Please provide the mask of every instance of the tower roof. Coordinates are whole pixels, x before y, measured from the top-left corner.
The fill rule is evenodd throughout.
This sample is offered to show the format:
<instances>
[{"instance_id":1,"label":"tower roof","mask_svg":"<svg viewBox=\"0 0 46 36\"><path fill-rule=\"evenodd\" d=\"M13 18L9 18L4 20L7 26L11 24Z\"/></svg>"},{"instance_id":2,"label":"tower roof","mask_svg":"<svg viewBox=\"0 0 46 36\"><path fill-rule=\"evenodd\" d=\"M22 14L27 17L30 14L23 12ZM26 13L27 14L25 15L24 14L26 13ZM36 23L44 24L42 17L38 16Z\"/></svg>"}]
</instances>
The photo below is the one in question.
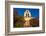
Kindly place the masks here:
<instances>
[{"instance_id":1,"label":"tower roof","mask_svg":"<svg viewBox=\"0 0 46 36\"><path fill-rule=\"evenodd\" d=\"M27 10L24 12L24 16L26 16L29 17L27 16L31 17L31 14L29 10Z\"/></svg>"}]
</instances>

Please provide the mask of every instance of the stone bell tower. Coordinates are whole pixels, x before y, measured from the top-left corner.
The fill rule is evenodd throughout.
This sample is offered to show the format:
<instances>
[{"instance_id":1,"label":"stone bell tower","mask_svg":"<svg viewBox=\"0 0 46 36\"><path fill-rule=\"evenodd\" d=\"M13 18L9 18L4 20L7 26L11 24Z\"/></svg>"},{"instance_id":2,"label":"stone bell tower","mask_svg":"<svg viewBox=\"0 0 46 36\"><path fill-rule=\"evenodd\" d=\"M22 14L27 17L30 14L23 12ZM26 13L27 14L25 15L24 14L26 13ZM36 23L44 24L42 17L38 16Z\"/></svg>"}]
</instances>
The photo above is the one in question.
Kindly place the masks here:
<instances>
[{"instance_id":1,"label":"stone bell tower","mask_svg":"<svg viewBox=\"0 0 46 36\"><path fill-rule=\"evenodd\" d=\"M30 22L29 21L31 18L31 12L28 10L27 9L24 13L24 18L26 22L24 24L25 27L29 27L30 26Z\"/></svg>"},{"instance_id":2,"label":"stone bell tower","mask_svg":"<svg viewBox=\"0 0 46 36\"><path fill-rule=\"evenodd\" d=\"M31 17L30 11L28 10L27 9L24 13L24 17Z\"/></svg>"}]
</instances>

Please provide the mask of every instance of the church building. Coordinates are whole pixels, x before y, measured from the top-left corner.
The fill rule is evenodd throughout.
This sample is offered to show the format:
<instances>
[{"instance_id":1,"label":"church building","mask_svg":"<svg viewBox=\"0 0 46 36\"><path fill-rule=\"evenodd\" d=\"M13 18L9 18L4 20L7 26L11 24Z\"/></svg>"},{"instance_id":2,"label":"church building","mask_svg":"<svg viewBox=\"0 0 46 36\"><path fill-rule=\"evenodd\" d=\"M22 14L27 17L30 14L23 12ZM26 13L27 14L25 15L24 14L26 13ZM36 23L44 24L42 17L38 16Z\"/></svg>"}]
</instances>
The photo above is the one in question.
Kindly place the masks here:
<instances>
[{"instance_id":1,"label":"church building","mask_svg":"<svg viewBox=\"0 0 46 36\"><path fill-rule=\"evenodd\" d=\"M26 20L30 20L31 18L31 12L28 10L27 9L24 13L24 19Z\"/></svg>"},{"instance_id":2,"label":"church building","mask_svg":"<svg viewBox=\"0 0 46 36\"><path fill-rule=\"evenodd\" d=\"M30 22L29 21L31 18L31 12L28 10L27 9L24 13L24 18L26 22L24 23L24 27L29 27L30 26Z\"/></svg>"}]
</instances>

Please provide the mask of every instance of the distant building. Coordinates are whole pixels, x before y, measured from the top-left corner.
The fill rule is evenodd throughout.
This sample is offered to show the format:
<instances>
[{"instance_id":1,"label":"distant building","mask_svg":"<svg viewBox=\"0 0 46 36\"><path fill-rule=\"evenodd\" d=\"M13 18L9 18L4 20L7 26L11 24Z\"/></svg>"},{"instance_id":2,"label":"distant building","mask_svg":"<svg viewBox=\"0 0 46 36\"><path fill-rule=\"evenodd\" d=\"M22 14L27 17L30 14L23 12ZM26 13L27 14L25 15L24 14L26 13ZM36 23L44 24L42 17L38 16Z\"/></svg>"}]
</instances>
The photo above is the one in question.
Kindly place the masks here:
<instances>
[{"instance_id":1,"label":"distant building","mask_svg":"<svg viewBox=\"0 0 46 36\"><path fill-rule=\"evenodd\" d=\"M29 10L26 10L24 13L24 17L31 17L31 14Z\"/></svg>"},{"instance_id":2,"label":"distant building","mask_svg":"<svg viewBox=\"0 0 46 36\"><path fill-rule=\"evenodd\" d=\"M31 18L31 12L28 10L27 9L24 13L24 18L26 22L24 23L24 27L29 27L30 26L30 22L29 21Z\"/></svg>"},{"instance_id":3,"label":"distant building","mask_svg":"<svg viewBox=\"0 0 46 36\"><path fill-rule=\"evenodd\" d=\"M34 19L36 17L32 17L31 12L28 10L27 9L24 13L24 19L27 20Z\"/></svg>"},{"instance_id":4,"label":"distant building","mask_svg":"<svg viewBox=\"0 0 46 36\"><path fill-rule=\"evenodd\" d=\"M31 18L31 12L28 10L27 9L24 13L24 19L26 20L30 20Z\"/></svg>"}]
</instances>

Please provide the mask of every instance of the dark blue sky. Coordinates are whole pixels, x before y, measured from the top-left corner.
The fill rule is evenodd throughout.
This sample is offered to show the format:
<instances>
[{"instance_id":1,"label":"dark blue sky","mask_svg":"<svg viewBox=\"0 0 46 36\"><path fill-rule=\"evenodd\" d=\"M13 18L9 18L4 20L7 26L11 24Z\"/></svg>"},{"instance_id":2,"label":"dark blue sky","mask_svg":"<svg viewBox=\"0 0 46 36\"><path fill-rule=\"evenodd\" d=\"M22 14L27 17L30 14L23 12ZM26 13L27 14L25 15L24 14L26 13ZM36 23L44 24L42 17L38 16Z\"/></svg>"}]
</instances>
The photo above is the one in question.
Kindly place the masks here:
<instances>
[{"instance_id":1,"label":"dark blue sky","mask_svg":"<svg viewBox=\"0 0 46 36\"><path fill-rule=\"evenodd\" d=\"M17 11L19 16L24 16L24 12L25 10L29 10L33 18L34 17L39 17L39 9L32 8L28 9L30 8L14 8L14 11Z\"/></svg>"}]
</instances>

